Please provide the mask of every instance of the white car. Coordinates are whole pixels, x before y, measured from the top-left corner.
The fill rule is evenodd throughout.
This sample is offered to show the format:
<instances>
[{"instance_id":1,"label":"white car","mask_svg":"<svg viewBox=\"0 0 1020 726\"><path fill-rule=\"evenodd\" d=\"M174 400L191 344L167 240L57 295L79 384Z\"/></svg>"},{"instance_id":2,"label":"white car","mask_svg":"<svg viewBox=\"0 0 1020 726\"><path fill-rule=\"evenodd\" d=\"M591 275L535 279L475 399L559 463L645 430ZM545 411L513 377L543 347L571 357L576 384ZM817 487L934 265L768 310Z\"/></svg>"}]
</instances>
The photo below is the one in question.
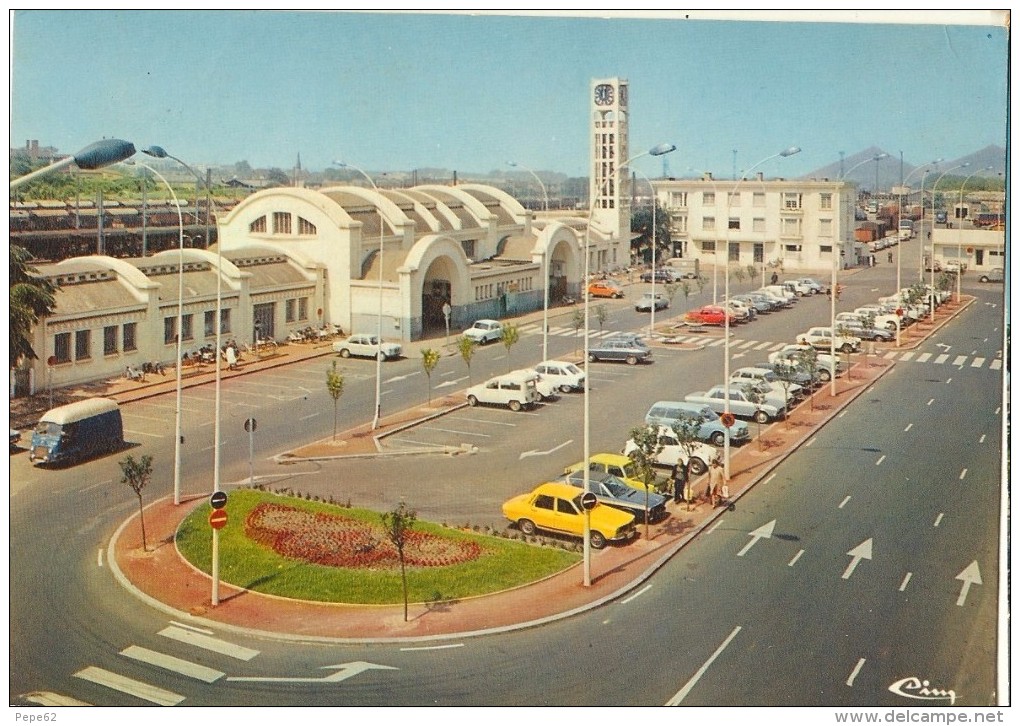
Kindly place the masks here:
<instances>
[{"instance_id":1,"label":"white car","mask_svg":"<svg viewBox=\"0 0 1020 726\"><path fill-rule=\"evenodd\" d=\"M344 358L352 356L376 358L377 356L384 360L401 357L402 345L395 343L388 343L384 341L380 344L378 336L371 334L355 334L350 336L345 340L333 342L332 350Z\"/></svg>"},{"instance_id":2,"label":"white car","mask_svg":"<svg viewBox=\"0 0 1020 726\"><path fill-rule=\"evenodd\" d=\"M580 391L584 389L586 376L585 372L573 363L561 361L551 360L542 362L534 366L533 370L540 375L542 379L552 382L561 392L566 393L574 391Z\"/></svg>"},{"instance_id":3,"label":"white car","mask_svg":"<svg viewBox=\"0 0 1020 726\"><path fill-rule=\"evenodd\" d=\"M831 327L817 326L797 335L796 340L803 345L810 345L823 351L834 348L844 353L856 352L860 349L861 339L855 336L834 335Z\"/></svg>"},{"instance_id":4,"label":"white car","mask_svg":"<svg viewBox=\"0 0 1020 726\"><path fill-rule=\"evenodd\" d=\"M799 278L794 282L796 282L812 290L812 294L820 294L826 289L823 285L812 278L805 277L803 278Z\"/></svg>"},{"instance_id":5,"label":"white car","mask_svg":"<svg viewBox=\"0 0 1020 726\"><path fill-rule=\"evenodd\" d=\"M467 401L472 407L481 404L501 405L509 407L513 411L531 408L542 399L537 387L537 374L530 371L517 371L500 376L493 377L484 383L469 387L466 392Z\"/></svg>"},{"instance_id":6,"label":"white car","mask_svg":"<svg viewBox=\"0 0 1020 726\"><path fill-rule=\"evenodd\" d=\"M901 326L906 322L898 318L895 313L891 314L884 313L879 310L862 308L858 308L851 312L841 312L836 315L836 319L837 323L845 320L852 322L855 320L862 326L864 326L869 315L874 315L873 327L892 331L896 330L898 321Z\"/></svg>"},{"instance_id":7,"label":"white car","mask_svg":"<svg viewBox=\"0 0 1020 726\"><path fill-rule=\"evenodd\" d=\"M816 351L816 364L819 376L824 381L829 381L833 375L838 375L844 368L838 355L833 359L832 354ZM810 345L788 344L779 350L768 354L768 361L773 364L780 360L793 360L798 353L808 350L814 350Z\"/></svg>"},{"instance_id":8,"label":"white car","mask_svg":"<svg viewBox=\"0 0 1020 726\"><path fill-rule=\"evenodd\" d=\"M542 401L557 398L558 386L551 380L540 374L534 369L529 368L525 369L519 369L510 373L534 376L535 384L537 390Z\"/></svg>"},{"instance_id":9,"label":"white car","mask_svg":"<svg viewBox=\"0 0 1020 726\"><path fill-rule=\"evenodd\" d=\"M766 368L744 367L731 372L730 380L736 382L756 383L768 385L773 393L778 395L785 400L787 393L792 401L804 395L803 386L795 383L785 383L779 379L773 371Z\"/></svg>"},{"instance_id":10,"label":"white car","mask_svg":"<svg viewBox=\"0 0 1020 726\"><path fill-rule=\"evenodd\" d=\"M483 319L475 322L471 327L464 331L463 336L479 344L484 344L497 341L502 338L502 324L498 321L490 319Z\"/></svg>"},{"instance_id":11,"label":"white car","mask_svg":"<svg viewBox=\"0 0 1020 726\"><path fill-rule=\"evenodd\" d=\"M801 282L798 280L789 280L781 283L786 289L794 293L796 296L801 297L807 295L811 295L815 292L814 288Z\"/></svg>"},{"instance_id":12,"label":"white car","mask_svg":"<svg viewBox=\"0 0 1020 726\"><path fill-rule=\"evenodd\" d=\"M635 311L640 312L650 312L654 304L655 310L662 310L669 307L669 302L665 295L657 293L653 296L651 292L646 292L635 302Z\"/></svg>"},{"instance_id":13,"label":"white car","mask_svg":"<svg viewBox=\"0 0 1020 726\"><path fill-rule=\"evenodd\" d=\"M700 475L706 472L711 461L718 456L718 450L714 447L703 442L696 441L691 444L691 453L688 457L685 447L681 446L674 431L669 426L658 426L658 443L662 446L662 450L652 459L655 465L665 467L673 467L679 462L687 465L691 473L695 475ZM627 457L638 448L632 438L626 442L623 452Z\"/></svg>"}]
</instances>

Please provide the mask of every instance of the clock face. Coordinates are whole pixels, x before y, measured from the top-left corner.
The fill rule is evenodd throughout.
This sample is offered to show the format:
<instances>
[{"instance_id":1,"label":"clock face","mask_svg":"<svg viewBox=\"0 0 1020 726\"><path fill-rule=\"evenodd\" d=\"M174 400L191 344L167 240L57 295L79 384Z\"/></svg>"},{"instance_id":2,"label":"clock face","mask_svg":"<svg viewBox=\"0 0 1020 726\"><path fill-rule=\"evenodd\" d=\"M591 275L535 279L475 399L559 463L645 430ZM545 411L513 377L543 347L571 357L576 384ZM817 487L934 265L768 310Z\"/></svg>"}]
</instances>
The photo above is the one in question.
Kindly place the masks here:
<instances>
[{"instance_id":1,"label":"clock face","mask_svg":"<svg viewBox=\"0 0 1020 726\"><path fill-rule=\"evenodd\" d=\"M613 87L608 84L601 84L595 87L594 96L595 103L598 105L609 105L613 103L614 94Z\"/></svg>"}]
</instances>

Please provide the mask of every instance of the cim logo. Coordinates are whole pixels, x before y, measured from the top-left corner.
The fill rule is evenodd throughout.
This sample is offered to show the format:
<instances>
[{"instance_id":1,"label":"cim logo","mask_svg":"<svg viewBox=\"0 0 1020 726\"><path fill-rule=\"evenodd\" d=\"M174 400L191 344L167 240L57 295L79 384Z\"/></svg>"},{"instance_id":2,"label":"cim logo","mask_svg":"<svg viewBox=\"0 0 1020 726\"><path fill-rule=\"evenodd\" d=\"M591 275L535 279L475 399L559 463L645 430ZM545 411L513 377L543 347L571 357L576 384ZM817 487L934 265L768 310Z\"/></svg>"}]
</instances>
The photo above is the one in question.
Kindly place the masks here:
<instances>
[{"instance_id":1,"label":"cim logo","mask_svg":"<svg viewBox=\"0 0 1020 726\"><path fill-rule=\"evenodd\" d=\"M955 704L956 695L955 691L929 687L931 682L913 677L909 677L900 680L889 686L888 690L893 693L910 699L935 701L942 700L948 700L951 705Z\"/></svg>"}]
</instances>

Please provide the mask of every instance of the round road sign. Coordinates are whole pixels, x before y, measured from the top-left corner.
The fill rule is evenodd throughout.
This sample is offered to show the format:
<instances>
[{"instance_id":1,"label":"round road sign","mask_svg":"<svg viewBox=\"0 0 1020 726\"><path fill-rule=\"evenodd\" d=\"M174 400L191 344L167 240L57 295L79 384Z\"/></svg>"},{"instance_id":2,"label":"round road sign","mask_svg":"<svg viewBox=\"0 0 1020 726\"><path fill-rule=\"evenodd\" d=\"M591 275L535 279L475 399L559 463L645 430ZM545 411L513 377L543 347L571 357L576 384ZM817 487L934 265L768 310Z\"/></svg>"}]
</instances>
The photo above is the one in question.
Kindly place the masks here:
<instances>
[{"instance_id":1,"label":"round road sign","mask_svg":"<svg viewBox=\"0 0 1020 726\"><path fill-rule=\"evenodd\" d=\"M210 497L210 504L213 509L222 509L227 502L227 494L222 491L216 491Z\"/></svg>"},{"instance_id":2,"label":"round road sign","mask_svg":"<svg viewBox=\"0 0 1020 726\"><path fill-rule=\"evenodd\" d=\"M52 355L47 358L47 365L52 367L56 365L57 363L57 357Z\"/></svg>"},{"instance_id":3,"label":"round road sign","mask_svg":"<svg viewBox=\"0 0 1020 726\"><path fill-rule=\"evenodd\" d=\"M214 529L222 529L227 523L228 516L225 509L214 509L209 516L209 524Z\"/></svg>"},{"instance_id":4,"label":"round road sign","mask_svg":"<svg viewBox=\"0 0 1020 726\"><path fill-rule=\"evenodd\" d=\"M244 431L251 433L255 431L257 427L257 421L253 418L248 418L244 423Z\"/></svg>"},{"instance_id":5,"label":"round road sign","mask_svg":"<svg viewBox=\"0 0 1020 726\"><path fill-rule=\"evenodd\" d=\"M735 416L731 413L723 413L720 417L722 424L728 428L734 425L735 421Z\"/></svg>"},{"instance_id":6,"label":"round road sign","mask_svg":"<svg viewBox=\"0 0 1020 726\"><path fill-rule=\"evenodd\" d=\"M597 499L595 494L591 492L584 492L581 496L580 502L582 507L586 510L590 511L597 505Z\"/></svg>"}]
</instances>

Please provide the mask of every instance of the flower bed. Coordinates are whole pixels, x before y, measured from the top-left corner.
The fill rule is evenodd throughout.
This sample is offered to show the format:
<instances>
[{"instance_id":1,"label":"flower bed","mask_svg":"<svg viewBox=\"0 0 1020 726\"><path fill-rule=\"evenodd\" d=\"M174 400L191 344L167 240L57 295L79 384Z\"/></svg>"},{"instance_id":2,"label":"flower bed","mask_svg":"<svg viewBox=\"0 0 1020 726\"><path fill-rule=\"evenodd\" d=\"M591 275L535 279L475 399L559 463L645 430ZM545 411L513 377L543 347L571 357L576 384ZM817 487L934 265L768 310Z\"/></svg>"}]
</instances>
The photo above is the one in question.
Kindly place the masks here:
<instances>
[{"instance_id":1,"label":"flower bed","mask_svg":"<svg viewBox=\"0 0 1020 726\"><path fill-rule=\"evenodd\" d=\"M381 526L373 526L362 521L336 514L310 512L287 505L267 502L255 506L244 522L245 534L252 540L270 548L279 555L320 565L347 568L386 569L399 566L398 551ZM447 539L424 532L412 530L406 534L405 563L412 567L444 567L474 560L482 554L482 547L475 541Z\"/></svg>"}]
</instances>

